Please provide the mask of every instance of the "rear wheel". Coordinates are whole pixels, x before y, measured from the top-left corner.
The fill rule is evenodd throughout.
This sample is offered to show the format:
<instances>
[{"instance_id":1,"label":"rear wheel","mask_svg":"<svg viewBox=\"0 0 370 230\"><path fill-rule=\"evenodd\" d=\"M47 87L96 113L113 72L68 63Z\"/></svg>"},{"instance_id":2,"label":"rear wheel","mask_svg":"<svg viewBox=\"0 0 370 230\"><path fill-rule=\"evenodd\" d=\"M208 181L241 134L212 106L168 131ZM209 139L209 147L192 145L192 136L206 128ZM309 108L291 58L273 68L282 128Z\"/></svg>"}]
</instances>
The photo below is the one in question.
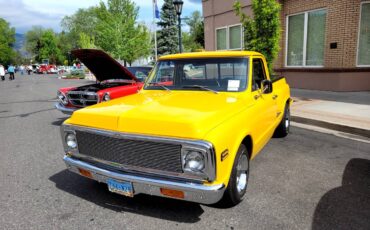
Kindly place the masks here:
<instances>
[{"instance_id":1,"label":"rear wheel","mask_svg":"<svg viewBox=\"0 0 370 230\"><path fill-rule=\"evenodd\" d=\"M290 127L290 109L289 104L286 104L283 117L279 125L276 129L274 135L274 137L281 137L279 138L285 137L288 135Z\"/></svg>"},{"instance_id":2,"label":"rear wheel","mask_svg":"<svg viewBox=\"0 0 370 230\"><path fill-rule=\"evenodd\" d=\"M223 197L220 203L227 207L231 207L236 205L242 201L247 189L249 173L249 162L248 153L247 149L244 144L241 144L238 150L234 163L227 189L226 189Z\"/></svg>"}]
</instances>

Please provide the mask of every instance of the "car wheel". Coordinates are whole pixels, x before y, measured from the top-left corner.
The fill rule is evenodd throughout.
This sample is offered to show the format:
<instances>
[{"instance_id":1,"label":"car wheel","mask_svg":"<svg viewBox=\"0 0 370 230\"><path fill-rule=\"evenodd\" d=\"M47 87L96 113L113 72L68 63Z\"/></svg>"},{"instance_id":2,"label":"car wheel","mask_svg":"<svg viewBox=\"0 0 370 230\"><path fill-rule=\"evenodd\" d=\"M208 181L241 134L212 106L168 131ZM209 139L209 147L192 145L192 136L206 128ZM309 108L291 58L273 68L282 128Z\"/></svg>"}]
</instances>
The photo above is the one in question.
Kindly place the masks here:
<instances>
[{"instance_id":1,"label":"car wheel","mask_svg":"<svg viewBox=\"0 0 370 230\"><path fill-rule=\"evenodd\" d=\"M289 104L286 104L284 112L284 115L279 125L276 129L274 135L274 137L278 137L280 138L285 137L289 134L290 124L290 109Z\"/></svg>"},{"instance_id":2,"label":"car wheel","mask_svg":"<svg viewBox=\"0 0 370 230\"><path fill-rule=\"evenodd\" d=\"M248 151L244 144L241 144L238 150L233 166L232 170L227 189L226 189L222 199L220 203L224 206L228 207L232 207L238 204L242 201L247 189L249 174L249 158Z\"/></svg>"}]
</instances>

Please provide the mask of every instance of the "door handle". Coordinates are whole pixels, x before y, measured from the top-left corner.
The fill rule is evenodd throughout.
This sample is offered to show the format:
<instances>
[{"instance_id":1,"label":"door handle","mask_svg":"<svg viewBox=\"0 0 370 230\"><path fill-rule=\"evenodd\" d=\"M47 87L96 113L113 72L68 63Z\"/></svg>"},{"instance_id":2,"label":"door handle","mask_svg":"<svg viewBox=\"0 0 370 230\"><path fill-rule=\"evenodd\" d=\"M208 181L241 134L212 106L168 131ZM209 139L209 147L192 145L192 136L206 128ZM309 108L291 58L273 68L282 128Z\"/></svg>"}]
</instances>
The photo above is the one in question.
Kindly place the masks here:
<instances>
[{"instance_id":1,"label":"door handle","mask_svg":"<svg viewBox=\"0 0 370 230\"><path fill-rule=\"evenodd\" d=\"M278 98L278 95L273 95L272 98L274 100Z\"/></svg>"}]
</instances>

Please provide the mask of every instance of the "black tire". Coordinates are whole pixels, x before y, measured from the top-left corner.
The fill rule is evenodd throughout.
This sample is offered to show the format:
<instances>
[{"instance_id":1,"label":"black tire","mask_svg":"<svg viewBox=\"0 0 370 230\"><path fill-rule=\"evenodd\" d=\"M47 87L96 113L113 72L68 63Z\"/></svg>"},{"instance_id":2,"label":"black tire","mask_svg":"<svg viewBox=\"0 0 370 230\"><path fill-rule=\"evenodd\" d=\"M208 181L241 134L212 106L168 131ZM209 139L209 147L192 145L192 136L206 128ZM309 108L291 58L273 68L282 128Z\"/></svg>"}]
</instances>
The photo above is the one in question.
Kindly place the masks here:
<instances>
[{"instance_id":1,"label":"black tire","mask_svg":"<svg viewBox=\"0 0 370 230\"><path fill-rule=\"evenodd\" d=\"M227 189L226 189L222 199L221 198L220 204L224 207L232 207L240 203L243 199L245 194L246 194L246 190L248 186L249 170L249 158L248 151L245 145L241 144L239 148L236 156L234 162L232 170ZM245 168L239 168L239 172L238 170L238 166L240 167L240 162L243 161L247 164ZM238 181L238 173L241 171L245 171L245 178L240 175ZM242 186L238 188L238 183L241 179L245 182L245 187L240 184L239 185Z\"/></svg>"},{"instance_id":2,"label":"black tire","mask_svg":"<svg viewBox=\"0 0 370 230\"><path fill-rule=\"evenodd\" d=\"M282 138L287 136L289 134L290 124L290 108L288 102L285 107L284 114L282 119L279 125L276 129L274 135L274 137Z\"/></svg>"}]
</instances>

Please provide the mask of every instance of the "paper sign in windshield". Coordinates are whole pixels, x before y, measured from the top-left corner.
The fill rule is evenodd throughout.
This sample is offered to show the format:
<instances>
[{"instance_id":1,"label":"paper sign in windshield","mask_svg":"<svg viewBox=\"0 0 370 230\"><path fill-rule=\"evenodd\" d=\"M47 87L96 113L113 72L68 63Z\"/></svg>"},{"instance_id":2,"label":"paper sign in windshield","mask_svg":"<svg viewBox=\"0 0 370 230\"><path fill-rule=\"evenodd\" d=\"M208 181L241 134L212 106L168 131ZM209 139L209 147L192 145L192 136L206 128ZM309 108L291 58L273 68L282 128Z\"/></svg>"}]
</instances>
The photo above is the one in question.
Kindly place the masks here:
<instances>
[{"instance_id":1,"label":"paper sign in windshield","mask_svg":"<svg viewBox=\"0 0 370 230\"><path fill-rule=\"evenodd\" d=\"M240 80L228 80L228 89L226 90L231 91L239 91L240 84Z\"/></svg>"}]
</instances>

